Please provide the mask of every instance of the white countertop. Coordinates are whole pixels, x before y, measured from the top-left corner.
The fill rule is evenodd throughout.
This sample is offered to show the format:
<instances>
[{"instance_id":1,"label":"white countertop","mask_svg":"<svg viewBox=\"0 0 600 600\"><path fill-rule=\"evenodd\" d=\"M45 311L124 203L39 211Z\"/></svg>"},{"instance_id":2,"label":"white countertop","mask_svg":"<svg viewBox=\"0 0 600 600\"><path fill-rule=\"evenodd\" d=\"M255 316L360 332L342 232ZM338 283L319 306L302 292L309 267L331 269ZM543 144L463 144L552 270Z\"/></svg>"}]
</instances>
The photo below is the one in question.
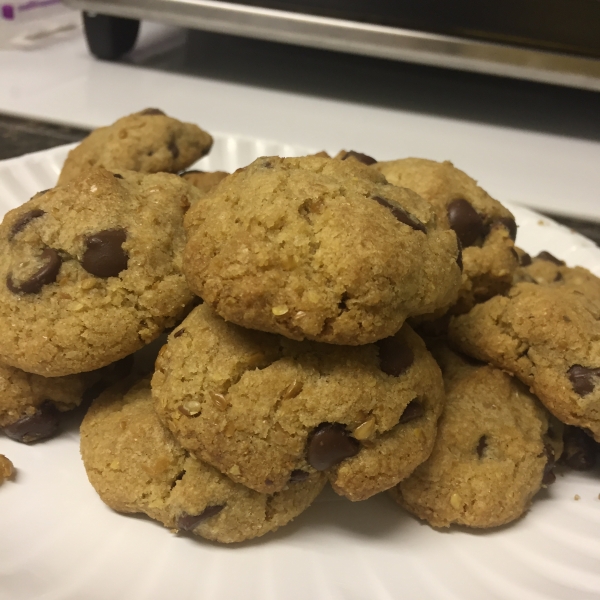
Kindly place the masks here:
<instances>
[{"instance_id":1,"label":"white countertop","mask_svg":"<svg viewBox=\"0 0 600 600\"><path fill-rule=\"evenodd\" d=\"M381 160L417 155L438 160L449 159L473 176L495 197L552 212L600 220L600 94L314 50L193 32L144 23L139 43L129 59L118 63L99 62L89 55L82 36L38 50L0 50L0 112L89 127L105 125L126 114L153 105L180 119L194 121L209 131L241 134L336 152L341 148L358 150Z\"/></svg>"}]
</instances>

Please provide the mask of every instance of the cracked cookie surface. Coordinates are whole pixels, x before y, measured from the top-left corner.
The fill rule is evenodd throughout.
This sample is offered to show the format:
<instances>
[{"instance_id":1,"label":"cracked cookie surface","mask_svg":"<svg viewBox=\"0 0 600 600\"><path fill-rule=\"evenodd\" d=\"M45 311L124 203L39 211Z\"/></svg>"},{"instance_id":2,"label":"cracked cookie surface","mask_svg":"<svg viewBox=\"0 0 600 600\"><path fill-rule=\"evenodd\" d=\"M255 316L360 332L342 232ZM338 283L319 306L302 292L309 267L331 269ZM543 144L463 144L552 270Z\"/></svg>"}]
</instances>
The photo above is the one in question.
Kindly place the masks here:
<instances>
[{"instance_id":1,"label":"cracked cookie surface","mask_svg":"<svg viewBox=\"0 0 600 600\"><path fill-rule=\"evenodd\" d=\"M178 444L156 415L150 389L150 382L146 378L127 391L117 388L107 391L93 403L81 426L81 453L89 480L104 502L116 511L127 513L144 513L171 529L187 531L208 539L228 543L241 541L264 535L287 523L307 508L320 492L326 480L321 474L314 474L302 481L291 483L282 491L271 495L261 494L233 482L210 466L195 459Z\"/></svg>"},{"instance_id":2,"label":"cracked cookie surface","mask_svg":"<svg viewBox=\"0 0 600 600\"><path fill-rule=\"evenodd\" d=\"M453 229L461 241L463 266L462 281L458 301L451 309L454 314L466 312L474 305L508 289L512 282L512 276L519 262L513 249L518 227L511 212L477 185L476 181L448 161L440 162L417 158L407 158L398 160L378 162L371 167L382 173L390 183L413 190L430 203L437 214L441 226Z\"/></svg>"},{"instance_id":3,"label":"cracked cookie surface","mask_svg":"<svg viewBox=\"0 0 600 600\"><path fill-rule=\"evenodd\" d=\"M562 422L589 430L600 442L600 302L568 285L544 285L528 282L521 282L514 286L506 296L498 296L474 307L468 314L453 318L449 328L449 336L453 343L469 355L488 362L515 375L530 387L548 409Z\"/></svg>"},{"instance_id":4,"label":"cracked cookie surface","mask_svg":"<svg viewBox=\"0 0 600 600\"><path fill-rule=\"evenodd\" d=\"M103 167L110 171L130 170L147 173L167 172L175 173L186 168L209 152L213 142L212 137L196 125L179 121L166 115L158 109L147 109L120 119L109 126L96 129L75 148L70 151L61 172L58 184L63 185L72 180L80 177L92 167Z\"/></svg>"},{"instance_id":5,"label":"cracked cookie surface","mask_svg":"<svg viewBox=\"0 0 600 600\"><path fill-rule=\"evenodd\" d=\"M429 205L413 192L390 185L382 175L357 161L343 161L314 156L298 158L264 157L229 176L190 209L185 220L188 241L185 251L184 269L191 287L224 318L245 327L277 333L293 339L308 339L336 344L355 345L370 343L394 334L408 316L431 312L455 299L461 278L456 237L452 231L438 229L435 215Z\"/></svg>"},{"instance_id":6,"label":"cracked cookie surface","mask_svg":"<svg viewBox=\"0 0 600 600\"><path fill-rule=\"evenodd\" d=\"M553 481L552 468L561 451L560 429L550 415L522 383L498 369L485 365L473 365L443 346L432 349L442 368L447 396L444 412L440 420L437 438L431 456L410 475L390 492L398 504L435 527L447 527L452 524L481 528L497 527L517 519L527 510L533 497L543 485Z\"/></svg>"},{"instance_id":7,"label":"cracked cookie surface","mask_svg":"<svg viewBox=\"0 0 600 600\"><path fill-rule=\"evenodd\" d=\"M38 194L25 204L7 213L0 229L0 325L5 332L0 350L0 359L7 364L44 376L59 376L97 369L134 352L159 335L164 328L171 326L193 298L180 268L184 242L183 215L196 193L195 189L175 175L163 174L147 175L126 171L114 175L103 169L96 169L72 183Z\"/></svg>"},{"instance_id":8,"label":"cracked cookie surface","mask_svg":"<svg viewBox=\"0 0 600 600\"><path fill-rule=\"evenodd\" d=\"M282 489L292 480L322 471L326 472L336 492L353 500L361 500L389 488L405 477L430 454L444 399L440 370L420 338L406 325L394 336L375 344L352 347L294 341L280 336L244 329L223 320L205 304L194 310L170 336L157 361L152 386L159 416L183 446L200 459L205 460L236 481L258 491L269 492Z\"/></svg>"}]
</instances>

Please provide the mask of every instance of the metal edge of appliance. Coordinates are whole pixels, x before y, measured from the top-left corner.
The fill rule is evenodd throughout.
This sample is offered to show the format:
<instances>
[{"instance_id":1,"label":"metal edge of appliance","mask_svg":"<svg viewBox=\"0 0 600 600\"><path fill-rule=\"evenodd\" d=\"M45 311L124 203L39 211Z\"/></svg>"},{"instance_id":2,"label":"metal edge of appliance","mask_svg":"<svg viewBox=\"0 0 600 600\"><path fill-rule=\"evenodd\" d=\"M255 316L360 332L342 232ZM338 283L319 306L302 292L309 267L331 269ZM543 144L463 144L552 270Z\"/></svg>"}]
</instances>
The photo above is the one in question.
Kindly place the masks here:
<instances>
[{"instance_id":1,"label":"metal edge of appliance","mask_svg":"<svg viewBox=\"0 0 600 600\"><path fill-rule=\"evenodd\" d=\"M600 91L600 60L596 59L435 34L299 13L234 4L215 0L63 0L65 4L78 9L102 14L168 23L185 27L337 51L529 80L591 90Z\"/></svg>"}]
</instances>

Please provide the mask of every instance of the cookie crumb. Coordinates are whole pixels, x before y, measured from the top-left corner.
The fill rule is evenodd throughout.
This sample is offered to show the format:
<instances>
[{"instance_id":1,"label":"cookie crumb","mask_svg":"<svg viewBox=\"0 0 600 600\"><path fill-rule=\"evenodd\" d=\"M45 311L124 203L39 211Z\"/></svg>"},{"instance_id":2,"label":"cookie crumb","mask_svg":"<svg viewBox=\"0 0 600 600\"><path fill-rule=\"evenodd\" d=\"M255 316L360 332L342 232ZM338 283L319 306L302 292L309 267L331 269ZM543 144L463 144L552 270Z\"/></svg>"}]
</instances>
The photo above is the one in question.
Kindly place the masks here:
<instances>
[{"instance_id":1,"label":"cookie crumb","mask_svg":"<svg viewBox=\"0 0 600 600\"><path fill-rule=\"evenodd\" d=\"M580 500L580 496L577 494L574 496L574 500L578 501Z\"/></svg>"},{"instance_id":2,"label":"cookie crumb","mask_svg":"<svg viewBox=\"0 0 600 600\"><path fill-rule=\"evenodd\" d=\"M12 477L15 471L14 467L12 463L8 458L1 454L0 455L0 485L3 481Z\"/></svg>"}]
</instances>

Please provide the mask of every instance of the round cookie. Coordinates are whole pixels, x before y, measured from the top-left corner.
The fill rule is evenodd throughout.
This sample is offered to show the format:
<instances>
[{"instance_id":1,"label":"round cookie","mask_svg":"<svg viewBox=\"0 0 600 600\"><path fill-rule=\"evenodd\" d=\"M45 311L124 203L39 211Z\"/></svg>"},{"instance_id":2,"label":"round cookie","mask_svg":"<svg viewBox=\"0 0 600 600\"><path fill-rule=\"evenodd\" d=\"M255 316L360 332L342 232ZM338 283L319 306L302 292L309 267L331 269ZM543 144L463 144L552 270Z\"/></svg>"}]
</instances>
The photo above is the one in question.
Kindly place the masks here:
<instances>
[{"instance_id":1,"label":"round cookie","mask_svg":"<svg viewBox=\"0 0 600 600\"><path fill-rule=\"evenodd\" d=\"M461 275L457 260L459 253L454 233L448 230L439 231L435 223L435 216L429 205L414 193L388 184L379 173L355 160L344 161L313 156L298 158L263 157L226 178L187 213L185 223L188 236L183 267L191 288L227 320L249 328L276 333L298 340L306 339L337 344L354 345L370 343L394 334L408 316L430 312L455 300Z\"/></svg>"},{"instance_id":2,"label":"round cookie","mask_svg":"<svg viewBox=\"0 0 600 600\"><path fill-rule=\"evenodd\" d=\"M69 152L59 177L58 186L83 176L91 167L102 167L111 171L129 170L147 173L168 172L175 173L188 167L200 158L208 153L213 143L212 137L194 124L181 122L168 116L158 109L147 109L122 118L109 126L96 129L75 148Z\"/></svg>"},{"instance_id":3,"label":"round cookie","mask_svg":"<svg viewBox=\"0 0 600 600\"><path fill-rule=\"evenodd\" d=\"M543 285L522 281L514 286L506 296L497 296L473 308L468 314L453 318L449 328L449 337L453 343L469 355L488 362L515 375L525 383L550 411L562 422L589 430L596 440L600 442L600 348L597 343L600 338L600 302L567 285Z\"/></svg>"},{"instance_id":4,"label":"round cookie","mask_svg":"<svg viewBox=\"0 0 600 600\"><path fill-rule=\"evenodd\" d=\"M520 255L520 267L514 272L514 283L527 282L558 287L567 287L587 296L593 301L600 302L600 279L588 270L580 266L568 267L565 262L555 257L547 251L540 252L534 259L519 249L517 249Z\"/></svg>"},{"instance_id":5,"label":"round cookie","mask_svg":"<svg viewBox=\"0 0 600 600\"><path fill-rule=\"evenodd\" d=\"M74 409L82 402L85 392L101 380L103 374L98 371L53 378L48 378L28 373L16 368L0 364L0 429L9 437L21 442L30 443L45 439L55 434L59 424L59 413Z\"/></svg>"},{"instance_id":6,"label":"round cookie","mask_svg":"<svg viewBox=\"0 0 600 600\"><path fill-rule=\"evenodd\" d=\"M447 396L443 415L440 420L436 441L430 457L390 492L399 504L434 527L445 527L456 524L479 528L497 527L517 519L527 510L533 497L543 485L553 482L555 478L551 470L561 448L559 432L552 426L551 417L519 381L491 366L470 364L445 348L433 352L442 367Z\"/></svg>"},{"instance_id":7,"label":"round cookie","mask_svg":"<svg viewBox=\"0 0 600 600\"><path fill-rule=\"evenodd\" d=\"M282 491L272 495L260 494L234 482L211 467L190 456L161 424L155 412L148 378L138 383L127 392L117 388L107 391L93 403L81 426L81 453L90 482L107 505L122 513L144 513L171 529L188 531L208 539L228 543L241 541L263 535L287 523L307 508L323 488L327 478L318 473L310 475L305 480L291 483Z\"/></svg>"},{"instance_id":8,"label":"round cookie","mask_svg":"<svg viewBox=\"0 0 600 600\"><path fill-rule=\"evenodd\" d=\"M211 464L234 480L260 492L271 493L285 488L291 480L321 471L326 472L336 492L353 500L361 500L395 485L427 457L432 447L444 397L440 371L421 339L406 325L394 336L375 344L352 347L294 341L275 335L244 329L221 319L205 304L194 310L172 334L157 360L152 385L159 415L181 444L198 458Z\"/></svg>"},{"instance_id":9,"label":"round cookie","mask_svg":"<svg viewBox=\"0 0 600 600\"><path fill-rule=\"evenodd\" d=\"M438 216L440 226L452 228L456 233L462 245L463 274L458 303L451 309L454 314L468 311L474 304L485 300L508 289L512 282L512 275L519 263L513 249L517 231L515 219L511 212L477 185L476 181L448 161L440 162L417 158L408 158L390 161L379 162L370 167L382 173L390 183L413 190L430 203Z\"/></svg>"},{"instance_id":10,"label":"round cookie","mask_svg":"<svg viewBox=\"0 0 600 600\"><path fill-rule=\"evenodd\" d=\"M80 179L37 195L23 205L7 213L0 229L0 325L5 333L0 350L1 361L29 372L52 377L94 370L132 353L157 337L164 328L172 326L193 298L180 268L184 243L183 214L198 192L176 175L162 174L146 175L129 171L114 175L103 169L94 169Z\"/></svg>"}]
</instances>

